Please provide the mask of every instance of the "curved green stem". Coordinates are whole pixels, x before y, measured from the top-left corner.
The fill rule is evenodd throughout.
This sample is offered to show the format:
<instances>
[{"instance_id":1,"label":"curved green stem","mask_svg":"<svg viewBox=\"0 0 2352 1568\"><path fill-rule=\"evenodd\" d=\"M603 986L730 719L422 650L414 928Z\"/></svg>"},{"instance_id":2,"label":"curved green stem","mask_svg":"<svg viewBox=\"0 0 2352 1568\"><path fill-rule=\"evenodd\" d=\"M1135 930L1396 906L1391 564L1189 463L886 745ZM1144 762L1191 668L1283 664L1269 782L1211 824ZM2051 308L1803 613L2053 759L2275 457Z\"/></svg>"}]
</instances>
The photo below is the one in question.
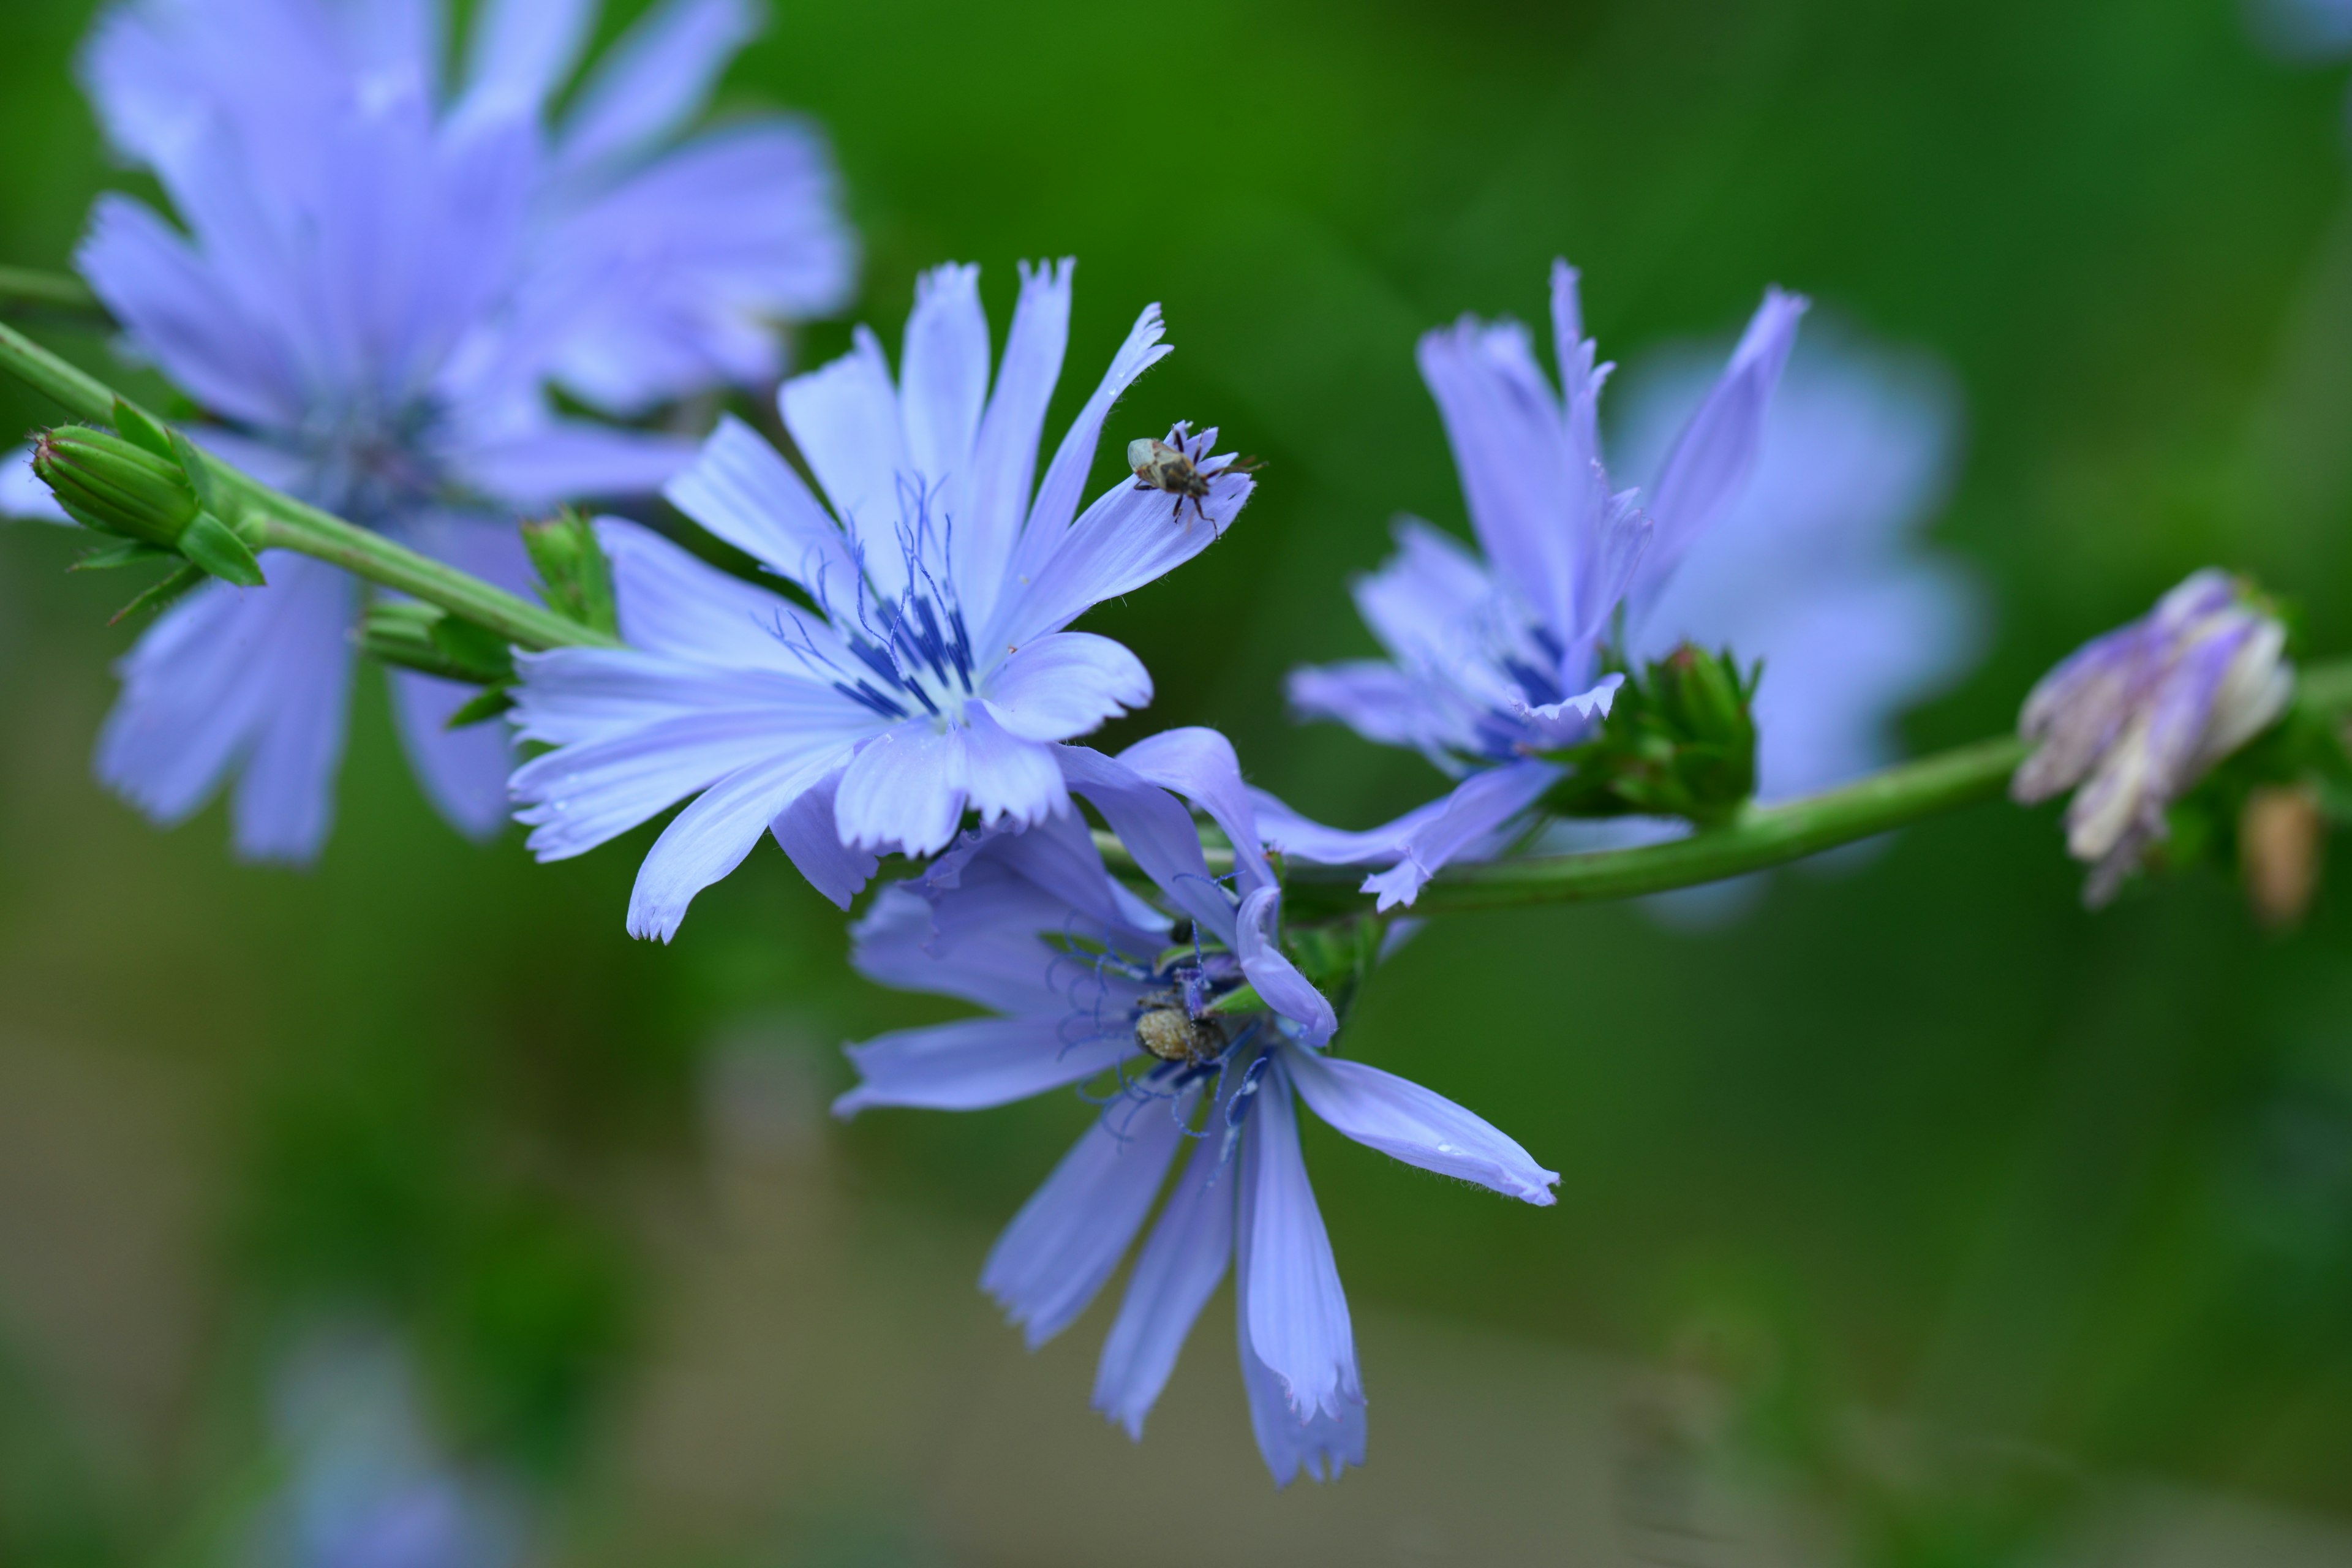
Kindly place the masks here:
<instances>
[{"instance_id":1,"label":"curved green stem","mask_svg":"<svg viewBox=\"0 0 2352 1568\"><path fill-rule=\"evenodd\" d=\"M77 276L0 266L0 311L32 310L82 317L96 324L110 324L111 317L89 288Z\"/></svg>"},{"instance_id":2,"label":"curved green stem","mask_svg":"<svg viewBox=\"0 0 2352 1568\"><path fill-rule=\"evenodd\" d=\"M258 522L260 548L286 549L331 563L379 585L411 595L483 626L511 644L531 650L571 646L617 647L618 639L397 543L394 540L279 492L209 453L201 455L215 481L232 492L244 512L243 521ZM161 425L154 415L5 324L0 324L0 369L63 405L72 416L94 424L111 425L119 400Z\"/></svg>"}]
</instances>

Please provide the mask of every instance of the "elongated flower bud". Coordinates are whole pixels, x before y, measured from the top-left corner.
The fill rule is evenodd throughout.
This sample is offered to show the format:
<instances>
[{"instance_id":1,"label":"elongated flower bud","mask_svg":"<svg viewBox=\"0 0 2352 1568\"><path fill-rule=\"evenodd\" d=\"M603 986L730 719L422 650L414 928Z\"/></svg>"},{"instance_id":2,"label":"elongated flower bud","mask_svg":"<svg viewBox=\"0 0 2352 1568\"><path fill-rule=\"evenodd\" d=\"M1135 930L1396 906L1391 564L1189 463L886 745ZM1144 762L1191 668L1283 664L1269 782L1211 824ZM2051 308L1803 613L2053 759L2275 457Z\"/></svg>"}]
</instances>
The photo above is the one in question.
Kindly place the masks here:
<instances>
[{"instance_id":1,"label":"elongated flower bud","mask_svg":"<svg viewBox=\"0 0 2352 1568\"><path fill-rule=\"evenodd\" d=\"M207 510L186 468L133 440L93 426L70 426L43 433L36 443L33 468L68 515L88 528L178 552L211 574L245 586L263 586L264 578L251 547L226 522ZM155 431L155 440L174 439Z\"/></svg>"}]
</instances>

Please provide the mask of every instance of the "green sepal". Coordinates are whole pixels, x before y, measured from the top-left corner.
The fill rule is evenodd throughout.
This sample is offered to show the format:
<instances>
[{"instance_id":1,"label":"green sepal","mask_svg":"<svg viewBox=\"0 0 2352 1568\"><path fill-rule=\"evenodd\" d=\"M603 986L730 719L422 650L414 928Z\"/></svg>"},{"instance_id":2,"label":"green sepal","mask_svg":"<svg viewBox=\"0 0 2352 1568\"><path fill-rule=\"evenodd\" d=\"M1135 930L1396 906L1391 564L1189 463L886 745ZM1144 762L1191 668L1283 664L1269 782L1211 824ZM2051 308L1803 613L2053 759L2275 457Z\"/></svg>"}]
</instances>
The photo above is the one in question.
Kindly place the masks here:
<instances>
[{"instance_id":1,"label":"green sepal","mask_svg":"<svg viewBox=\"0 0 2352 1568\"><path fill-rule=\"evenodd\" d=\"M172 437L163 428L125 400L118 397L113 405L113 420L117 432L125 438L153 455L167 461L179 461Z\"/></svg>"},{"instance_id":2,"label":"green sepal","mask_svg":"<svg viewBox=\"0 0 2352 1568\"><path fill-rule=\"evenodd\" d=\"M231 510L226 505L215 475L200 451L183 433L173 429L167 434L171 453L197 498L201 508L217 517L226 517Z\"/></svg>"},{"instance_id":3,"label":"green sepal","mask_svg":"<svg viewBox=\"0 0 2352 1568\"><path fill-rule=\"evenodd\" d=\"M562 509L554 519L522 524L522 536L536 572L541 597L551 609L605 636L618 637L617 611L609 563L591 522L572 508Z\"/></svg>"},{"instance_id":4,"label":"green sepal","mask_svg":"<svg viewBox=\"0 0 2352 1568\"><path fill-rule=\"evenodd\" d=\"M98 550L83 556L68 568L69 572L109 570L152 561L174 559L174 552L144 542L133 541Z\"/></svg>"},{"instance_id":5,"label":"green sepal","mask_svg":"<svg viewBox=\"0 0 2352 1568\"><path fill-rule=\"evenodd\" d=\"M1208 1005L1206 1012L1216 1015L1235 1015L1270 1011L1268 1005L1252 985L1245 984L1238 988L1217 998Z\"/></svg>"},{"instance_id":6,"label":"green sepal","mask_svg":"<svg viewBox=\"0 0 2352 1568\"><path fill-rule=\"evenodd\" d=\"M236 532L209 511L202 511L187 526L179 539L179 550L190 562L212 574L241 586L264 587L267 581L252 551Z\"/></svg>"},{"instance_id":7,"label":"green sepal","mask_svg":"<svg viewBox=\"0 0 2352 1568\"><path fill-rule=\"evenodd\" d=\"M1614 655L1604 658L1603 668L1625 675L1605 720L1592 740L1544 756L1567 765L1570 774L1545 797L1544 809L1559 816L1604 816L1633 814L1678 816L1705 826L1730 822L1755 791L1757 738L1751 706L1764 669L1760 661L1743 668L1728 649L1712 653L1686 643L1637 672Z\"/></svg>"},{"instance_id":8,"label":"green sepal","mask_svg":"<svg viewBox=\"0 0 2352 1568\"><path fill-rule=\"evenodd\" d=\"M515 706L510 687L496 687L486 689L459 708L446 723L445 730L457 731L488 721L511 710Z\"/></svg>"},{"instance_id":9,"label":"green sepal","mask_svg":"<svg viewBox=\"0 0 2352 1568\"><path fill-rule=\"evenodd\" d=\"M439 608L414 599L382 599L367 606L358 637L362 651L380 661L463 684L496 687L510 683L515 679L509 649L492 634L450 616Z\"/></svg>"},{"instance_id":10,"label":"green sepal","mask_svg":"<svg viewBox=\"0 0 2352 1568\"><path fill-rule=\"evenodd\" d=\"M511 681L515 677L510 646L497 634L472 622L445 613L429 624L428 634L435 646L449 658L453 665L471 672L467 678L478 684L491 685Z\"/></svg>"},{"instance_id":11,"label":"green sepal","mask_svg":"<svg viewBox=\"0 0 2352 1568\"><path fill-rule=\"evenodd\" d=\"M109 625L117 624L141 611L160 611L204 583L209 575L201 568L192 563L186 564L139 595L110 618Z\"/></svg>"}]
</instances>

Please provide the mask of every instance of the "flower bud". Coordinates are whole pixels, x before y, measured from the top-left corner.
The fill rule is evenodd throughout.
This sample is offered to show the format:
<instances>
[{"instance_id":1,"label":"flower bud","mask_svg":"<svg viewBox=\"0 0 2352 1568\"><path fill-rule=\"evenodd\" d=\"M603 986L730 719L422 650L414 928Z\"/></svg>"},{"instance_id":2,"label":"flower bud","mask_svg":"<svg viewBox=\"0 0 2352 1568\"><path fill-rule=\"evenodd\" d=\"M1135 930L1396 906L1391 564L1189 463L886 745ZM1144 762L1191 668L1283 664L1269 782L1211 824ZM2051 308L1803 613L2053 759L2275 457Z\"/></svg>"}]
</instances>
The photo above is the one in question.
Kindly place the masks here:
<instances>
[{"instance_id":1,"label":"flower bud","mask_svg":"<svg viewBox=\"0 0 2352 1568\"><path fill-rule=\"evenodd\" d=\"M33 468L68 515L86 527L176 552L210 574L246 586L264 586L264 577L249 545L228 525L208 510L184 464L159 456L145 444L92 426L71 426L42 433L36 444Z\"/></svg>"},{"instance_id":2,"label":"flower bud","mask_svg":"<svg viewBox=\"0 0 2352 1568\"><path fill-rule=\"evenodd\" d=\"M1735 816L1755 788L1757 736L1751 705L1761 673L1761 665L1743 668L1729 651L1710 652L1686 642L1620 687L1600 733L1592 740L1554 756L1570 765L1570 775L1549 797L1549 809L1569 816L1654 815L1679 816L1701 825L1719 824Z\"/></svg>"}]
</instances>

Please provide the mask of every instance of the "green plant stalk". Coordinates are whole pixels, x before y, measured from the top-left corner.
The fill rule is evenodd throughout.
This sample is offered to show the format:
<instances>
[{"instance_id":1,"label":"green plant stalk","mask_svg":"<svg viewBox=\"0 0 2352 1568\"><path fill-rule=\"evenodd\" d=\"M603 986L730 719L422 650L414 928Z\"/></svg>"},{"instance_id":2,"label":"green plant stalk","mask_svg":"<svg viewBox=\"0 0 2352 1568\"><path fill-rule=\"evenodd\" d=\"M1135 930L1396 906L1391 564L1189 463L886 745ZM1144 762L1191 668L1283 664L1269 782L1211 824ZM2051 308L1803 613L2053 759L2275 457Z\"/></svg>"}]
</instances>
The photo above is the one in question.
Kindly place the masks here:
<instances>
[{"instance_id":1,"label":"green plant stalk","mask_svg":"<svg viewBox=\"0 0 2352 1568\"><path fill-rule=\"evenodd\" d=\"M530 650L572 646L618 647L620 640L405 547L382 535L273 489L210 454L202 454L206 467L260 531L257 547L289 550L325 561L384 587L409 595L483 626L509 643ZM77 418L110 426L120 395L101 381L48 352L6 325L0 323L0 373L6 373L61 405ZM152 413L122 397L135 410L155 420Z\"/></svg>"},{"instance_id":2,"label":"green plant stalk","mask_svg":"<svg viewBox=\"0 0 2352 1568\"><path fill-rule=\"evenodd\" d=\"M100 324L110 321L109 313L91 289L77 276L0 266L0 310L48 311L84 317Z\"/></svg>"},{"instance_id":3,"label":"green plant stalk","mask_svg":"<svg viewBox=\"0 0 2352 1568\"><path fill-rule=\"evenodd\" d=\"M1842 786L1769 805L1748 805L1731 823L1669 842L1620 850L1517 858L1447 868L1428 884L1412 908L1391 910L1391 917L1414 917L1538 905L1622 900L1710 883L1776 867L2002 795L2010 777L2030 748L2015 735L1990 738L1878 772ZM1287 868L1286 902L1292 919L1311 920L1363 912L1370 900L1357 891L1363 869L1300 864ZM2295 707L2322 720L2352 716L2352 658L2307 665L2298 674ZM1114 871L1132 872L1134 863L1114 837L1097 832L1096 840ZM1208 850L1212 872L1230 870L1230 850Z\"/></svg>"}]
</instances>

